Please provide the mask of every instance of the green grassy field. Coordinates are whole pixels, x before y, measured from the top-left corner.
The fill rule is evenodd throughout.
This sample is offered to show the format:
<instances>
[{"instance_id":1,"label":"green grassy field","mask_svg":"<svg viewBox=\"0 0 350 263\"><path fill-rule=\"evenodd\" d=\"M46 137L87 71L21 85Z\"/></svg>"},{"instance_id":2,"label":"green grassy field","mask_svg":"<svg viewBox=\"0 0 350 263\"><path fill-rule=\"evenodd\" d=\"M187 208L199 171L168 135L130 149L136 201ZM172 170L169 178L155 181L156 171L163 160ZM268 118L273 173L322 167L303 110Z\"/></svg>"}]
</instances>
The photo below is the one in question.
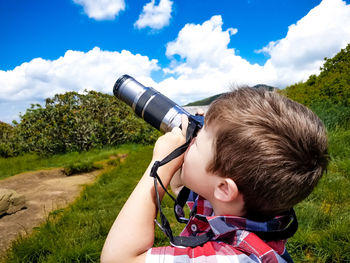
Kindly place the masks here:
<instances>
[{"instance_id":1,"label":"green grassy field","mask_svg":"<svg viewBox=\"0 0 350 263\"><path fill-rule=\"evenodd\" d=\"M6 257L4 262L98 262L103 243L111 226L119 211L146 168L151 158L152 146L144 146L128 145L121 148L83 154L80 158L91 158L95 160L106 158L111 154L127 152L128 156L125 162L114 169L101 175L95 184L87 187L77 201L68 208L55 211L49 215L46 223L36 229L30 237L20 238L13 246ZM330 152L332 160L328 170L313 193L306 200L299 204L296 208L300 226L296 235L289 240L287 247L295 262L350 262L350 197L348 193L350 186L350 131L338 129L330 133ZM75 154L69 154L65 156L54 156L50 159L39 163L36 167L61 165L67 161L72 159ZM163 201L168 218L173 219L172 224L177 234L183 226L175 223L172 213L172 204L168 198ZM163 234L157 229L155 244L156 246L169 244Z\"/></svg>"},{"instance_id":2,"label":"green grassy field","mask_svg":"<svg viewBox=\"0 0 350 263\"><path fill-rule=\"evenodd\" d=\"M102 175L95 184L86 188L78 201L67 209L63 209L50 213L45 224L35 230L34 234L29 237L19 239L14 243L12 248L4 260L4 262L97 262L105 239L110 228L119 211L144 172L150 160L152 152L152 147L148 146L123 146L123 148L115 149L114 152L128 152L129 154L125 163L117 167L113 170ZM161 232L157 230L156 237L157 237L156 244L161 245L166 244L166 240ZM165 197L164 202L168 216L171 217L172 209L170 200ZM175 226L175 231L179 233L181 226Z\"/></svg>"},{"instance_id":3,"label":"green grassy field","mask_svg":"<svg viewBox=\"0 0 350 263\"><path fill-rule=\"evenodd\" d=\"M98 261L102 246L111 225L120 209L140 177L143 173L148 162L152 151L151 147L140 147L135 145L131 145L112 150L113 153L127 152L129 155L125 163L111 171L103 174L95 184L86 188L78 201L68 208L55 211L49 215L46 223L35 230L34 234L29 238L21 238L15 243L5 262L94 262Z\"/></svg>"},{"instance_id":4,"label":"green grassy field","mask_svg":"<svg viewBox=\"0 0 350 263\"><path fill-rule=\"evenodd\" d=\"M118 148L113 148L95 149L85 152L77 153L79 152L74 152L63 154L55 155L47 157L42 157L38 155L32 154L26 154L22 156L15 157L9 158L4 158L0 157L0 180L5 178L22 172L33 171L43 169L58 167L62 167L69 166L70 164L82 161L87 162L94 162L106 159L111 155L114 155L123 152L127 153L134 150L138 148L138 145L123 145Z\"/></svg>"},{"instance_id":5,"label":"green grassy field","mask_svg":"<svg viewBox=\"0 0 350 263\"><path fill-rule=\"evenodd\" d=\"M338 129L329 133L329 149L331 160L327 173L323 177L314 191L308 198L296 206L296 211L299 222L299 229L293 238L290 239L287 246L295 261L300 262L350 262L350 197L349 193L350 185L350 131Z\"/></svg>"}]
</instances>

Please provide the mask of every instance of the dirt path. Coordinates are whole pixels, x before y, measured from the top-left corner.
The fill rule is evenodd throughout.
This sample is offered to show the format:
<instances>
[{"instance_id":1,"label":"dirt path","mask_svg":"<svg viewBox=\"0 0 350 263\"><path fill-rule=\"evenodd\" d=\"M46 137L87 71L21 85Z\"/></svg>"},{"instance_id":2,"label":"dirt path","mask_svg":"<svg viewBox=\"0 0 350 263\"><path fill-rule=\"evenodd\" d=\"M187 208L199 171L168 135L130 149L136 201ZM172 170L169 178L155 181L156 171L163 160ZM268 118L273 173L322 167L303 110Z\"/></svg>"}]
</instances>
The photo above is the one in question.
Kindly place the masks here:
<instances>
[{"instance_id":1,"label":"dirt path","mask_svg":"<svg viewBox=\"0 0 350 263\"><path fill-rule=\"evenodd\" d=\"M14 190L19 194L24 195L26 200L26 208L14 214L4 216L0 218L0 257L9 247L12 241L20 234L28 234L32 232L33 227L37 226L45 221L50 211L65 207L67 206L79 196L84 185L93 182L101 171L99 170L88 173L70 176L65 175L62 168L55 168L57 169L44 170L19 174L6 179L0 180L0 188L10 189Z\"/></svg>"}]
</instances>

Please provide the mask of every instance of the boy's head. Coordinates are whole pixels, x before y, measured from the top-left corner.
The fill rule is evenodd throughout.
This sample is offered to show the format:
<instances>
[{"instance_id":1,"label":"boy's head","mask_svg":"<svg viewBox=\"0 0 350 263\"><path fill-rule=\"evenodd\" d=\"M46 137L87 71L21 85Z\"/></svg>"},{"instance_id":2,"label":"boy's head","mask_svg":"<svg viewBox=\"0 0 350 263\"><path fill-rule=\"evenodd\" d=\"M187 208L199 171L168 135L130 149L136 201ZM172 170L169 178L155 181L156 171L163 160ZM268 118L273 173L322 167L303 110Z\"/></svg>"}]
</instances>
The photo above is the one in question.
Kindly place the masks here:
<instances>
[{"instance_id":1,"label":"boy's head","mask_svg":"<svg viewBox=\"0 0 350 263\"><path fill-rule=\"evenodd\" d=\"M257 220L263 220L274 216L289 209L309 195L319 180L328 163L327 146L327 138L324 126L320 119L311 111L304 106L276 93L248 88L242 88L222 96L212 103L205 117L205 127L215 127L213 151L213 156L206 169L212 173L233 179L244 199L246 217Z\"/></svg>"}]
</instances>

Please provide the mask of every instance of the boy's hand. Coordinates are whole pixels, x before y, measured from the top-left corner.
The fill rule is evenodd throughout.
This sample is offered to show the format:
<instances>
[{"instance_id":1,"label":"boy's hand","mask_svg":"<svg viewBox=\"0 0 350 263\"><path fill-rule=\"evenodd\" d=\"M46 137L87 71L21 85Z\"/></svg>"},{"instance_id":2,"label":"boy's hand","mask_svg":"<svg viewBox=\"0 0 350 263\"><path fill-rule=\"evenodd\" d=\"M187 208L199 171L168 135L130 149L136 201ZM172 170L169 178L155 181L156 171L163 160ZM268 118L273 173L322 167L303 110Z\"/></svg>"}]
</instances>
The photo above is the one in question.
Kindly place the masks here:
<instances>
[{"instance_id":1,"label":"boy's hand","mask_svg":"<svg viewBox=\"0 0 350 263\"><path fill-rule=\"evenodd\" d=\"M154 244L154 220L157 216L157 208L156 193L154 187L154 179L149 177L152 167L154 161L160 161L175 149L185 143L185 134L187 130L188 122L188 117L182 116L182 130L178 128L174 128L172 132L167 133L159 138L155 144L152 162L150 164L134 190L121 210L110 231L106 240L101 256L101 262L145 262L147 251ZM182 155L163 166L159 167L158 174L160 176L165 187L167 187L174 173L182 166L184 155ZM158 191L161 200L165 191L158 185Z\"/></svg>"},{"instance_id":2,"label":"boy's hand","mask_svg":"<svg viewBox=\"0 0 350 263\"><path fill-rule=\"evenodd\" d=\"M182 131L180 128L176 127L171 131L158 138L153 151L153 161L160 161L168 155L174 150L186 142L186 134L188 123L188 118L186 115L182 115ZM183 154L162 167L166 167L172 171L170 172L174 172L182 166L183 160Z\"/></svg>"},{"instance_id":3,"label":"boy's hand","mask_svg":"<svg viewBox=\"0 0 350 263\"><path fill-rule=\"evenodd\" d=\"M181 170L182 168L178 169L172 178L170 183L171 189L175 195L176 197L180 191L183 187L183 184L181 178ZM203 109L199 108L200 109L197 109L196 115L204 116L205 113ZM187 121L187 125L186 128L188 125L188 119ZM185 124L182 124L182 128L184 125ZM186 129L187 131L187 128Z\"/></svg>"}]
</instances>

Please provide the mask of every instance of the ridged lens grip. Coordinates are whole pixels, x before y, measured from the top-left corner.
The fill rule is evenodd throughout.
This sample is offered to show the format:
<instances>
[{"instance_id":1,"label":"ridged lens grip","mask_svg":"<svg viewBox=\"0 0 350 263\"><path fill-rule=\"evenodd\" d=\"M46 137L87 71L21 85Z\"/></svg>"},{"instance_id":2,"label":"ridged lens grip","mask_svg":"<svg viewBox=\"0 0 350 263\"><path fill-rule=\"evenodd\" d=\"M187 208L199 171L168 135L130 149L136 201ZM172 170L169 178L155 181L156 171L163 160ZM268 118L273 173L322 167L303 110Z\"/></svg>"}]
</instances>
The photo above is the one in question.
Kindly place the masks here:
<instances>
[{"instance_id":1,"label":"ridged lens grip","mask_svg":"<svg viewBox=\"0 0 350 263\"><path fill-rule=\"evenodd\" d=\"M126 75L121 76L116 82L113 88L113 92L115 96L119 98L118 94L118 90L127 79L131 78L130 76L125 74Z\"/></svg>"}]
</instances>

